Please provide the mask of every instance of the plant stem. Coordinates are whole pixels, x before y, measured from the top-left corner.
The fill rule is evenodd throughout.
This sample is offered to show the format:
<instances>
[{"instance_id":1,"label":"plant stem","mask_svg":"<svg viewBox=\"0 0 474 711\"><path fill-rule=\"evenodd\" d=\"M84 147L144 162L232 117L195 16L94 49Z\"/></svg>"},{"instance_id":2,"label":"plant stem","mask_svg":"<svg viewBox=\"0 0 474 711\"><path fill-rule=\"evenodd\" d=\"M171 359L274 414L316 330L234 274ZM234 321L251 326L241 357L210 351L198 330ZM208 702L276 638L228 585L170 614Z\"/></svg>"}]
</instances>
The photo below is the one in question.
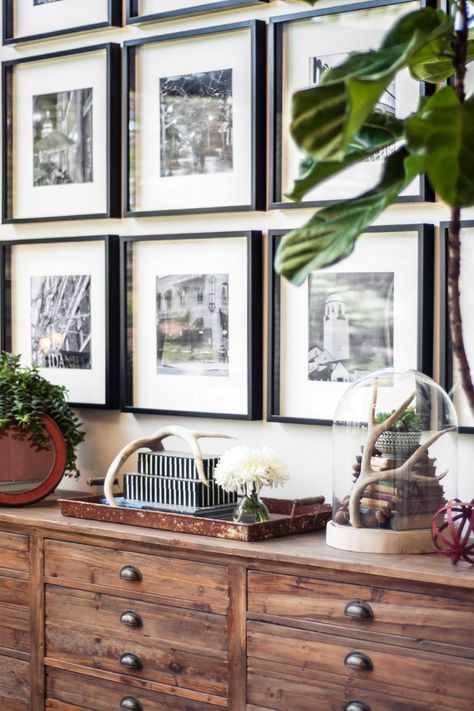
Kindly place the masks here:
<instances>
[{"instance_id":1,"label":"plant stem","mask_svg":"<svg viewBox=\"0 0 474 711\"><path fill-rule=\"evenodd\" d=\"M459 208L452 208L449 230L448 247L448 292L449 316L453 351L457 359L463 389L467 397L471 410L474 416L474 389L464 343L460 302L460 235L461 231L460 222L461 213ZM468 32L467 0L460 0L456 5L459 11L460 25L456 32L456 39L454 45L455 90L460 102L464 104L465 96L466 53L467 48Z\"/></svg>"}]
</instances>

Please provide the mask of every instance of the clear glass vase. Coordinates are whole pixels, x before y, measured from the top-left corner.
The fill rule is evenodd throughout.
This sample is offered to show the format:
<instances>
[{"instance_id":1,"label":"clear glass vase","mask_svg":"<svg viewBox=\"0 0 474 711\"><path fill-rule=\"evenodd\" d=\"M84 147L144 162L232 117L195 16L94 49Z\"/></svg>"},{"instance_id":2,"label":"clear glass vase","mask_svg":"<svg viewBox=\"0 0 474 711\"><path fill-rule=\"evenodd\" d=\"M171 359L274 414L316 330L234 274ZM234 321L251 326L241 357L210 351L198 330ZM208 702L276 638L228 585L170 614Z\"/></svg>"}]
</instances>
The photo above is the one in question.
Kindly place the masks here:
<instances>
[{"instance_id":1,"label":"clear glass vase","mask_svg":"<svg viewBox=\"0 0 474 711\"><path fill-rule=\"evenodd\" d=\"M244 494L244 495L233 512L233 521L236 523L240 523L251 524L266 521L270 518L268 509L264 503L260 498L259 493L254 490L250 495Z\"/></svg>"}]
</instances>

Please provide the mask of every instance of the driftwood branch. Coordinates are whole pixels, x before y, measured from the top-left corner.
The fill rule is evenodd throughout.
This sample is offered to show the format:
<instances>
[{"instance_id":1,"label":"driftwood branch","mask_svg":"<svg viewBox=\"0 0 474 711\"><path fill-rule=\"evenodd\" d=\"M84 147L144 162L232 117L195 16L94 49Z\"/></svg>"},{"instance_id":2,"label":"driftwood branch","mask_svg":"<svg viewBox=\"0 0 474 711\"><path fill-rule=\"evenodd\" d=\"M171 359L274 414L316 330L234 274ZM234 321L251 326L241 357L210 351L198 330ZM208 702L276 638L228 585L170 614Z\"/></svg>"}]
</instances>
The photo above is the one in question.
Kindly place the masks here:
<instances>
[{"instance_id":1,"label":"driftwood branch","mask_svg":"<svg viewBox=\"0 0 474 711\"><path fill-rule=\"evenodd\" d=\"M147 448L153 451L163 451L163 446L162 441L169 436L176 436L186 441L192 451L198 472L199 478L204 485L209 486L204 471L203 457L198 440L205 437L212 438L223 438L234 439L230 435L214 432L205 432L193 431L181 426L171 426L159 430L150 436L137 439L125 446L117 455L114 459L107 472L104 483L104 494L108 502L111 507L116 507L116 504L113 492L113 483L122 466L133 453L142 448Z\"/></svg>"}]
</instances>

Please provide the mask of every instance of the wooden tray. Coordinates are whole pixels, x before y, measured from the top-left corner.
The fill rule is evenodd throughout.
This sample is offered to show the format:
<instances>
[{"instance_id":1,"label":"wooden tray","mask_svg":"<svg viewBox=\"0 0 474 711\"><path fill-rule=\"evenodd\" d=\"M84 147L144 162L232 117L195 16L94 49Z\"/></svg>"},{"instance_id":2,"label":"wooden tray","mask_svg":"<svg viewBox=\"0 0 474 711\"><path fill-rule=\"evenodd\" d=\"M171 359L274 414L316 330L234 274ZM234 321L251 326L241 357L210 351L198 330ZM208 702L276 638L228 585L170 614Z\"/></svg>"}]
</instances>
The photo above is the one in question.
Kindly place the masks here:
<instances>
[{"instance_id":1,"label":"wooden tray","mask_svg":"<svg viewBox=\"0 0 474 711\"><path fill-rule=\"evenodd\" d=\"M103 496L92 496L79 499L58 499L62 514L69 517L98 520L172 531L243 541L256 541L322 529L331 518L332 507L324 502L324 497L291 500L267 498L262 498L269 510L271 517L269 521L252 524L242 524L218 519L200 518L195 516L158 511L109 506L101 503Z\"/></svg>"}]
</instances>

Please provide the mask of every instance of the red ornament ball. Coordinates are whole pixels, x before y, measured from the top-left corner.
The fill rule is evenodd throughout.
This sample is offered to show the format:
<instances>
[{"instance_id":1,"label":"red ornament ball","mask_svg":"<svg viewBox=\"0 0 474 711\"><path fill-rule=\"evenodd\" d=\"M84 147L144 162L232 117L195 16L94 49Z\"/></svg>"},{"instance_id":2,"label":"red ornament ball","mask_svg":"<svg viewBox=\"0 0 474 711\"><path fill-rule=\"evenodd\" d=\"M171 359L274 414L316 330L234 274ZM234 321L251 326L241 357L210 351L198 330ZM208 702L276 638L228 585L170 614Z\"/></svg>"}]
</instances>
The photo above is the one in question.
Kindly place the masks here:
<instances>
[{"instance_id":1,"label":"red ornament ball","mask_svg":"<svg viewBox=\"0 0 474 711\"><path fill-rule=\"evenodd\" d=\"M462 502L458 499L453 499L438 510L432 519L432 539L438 553L450 558L455 565L460 559L474 565L474 498L470 503Z\"/></svg>"}]
</instances>

